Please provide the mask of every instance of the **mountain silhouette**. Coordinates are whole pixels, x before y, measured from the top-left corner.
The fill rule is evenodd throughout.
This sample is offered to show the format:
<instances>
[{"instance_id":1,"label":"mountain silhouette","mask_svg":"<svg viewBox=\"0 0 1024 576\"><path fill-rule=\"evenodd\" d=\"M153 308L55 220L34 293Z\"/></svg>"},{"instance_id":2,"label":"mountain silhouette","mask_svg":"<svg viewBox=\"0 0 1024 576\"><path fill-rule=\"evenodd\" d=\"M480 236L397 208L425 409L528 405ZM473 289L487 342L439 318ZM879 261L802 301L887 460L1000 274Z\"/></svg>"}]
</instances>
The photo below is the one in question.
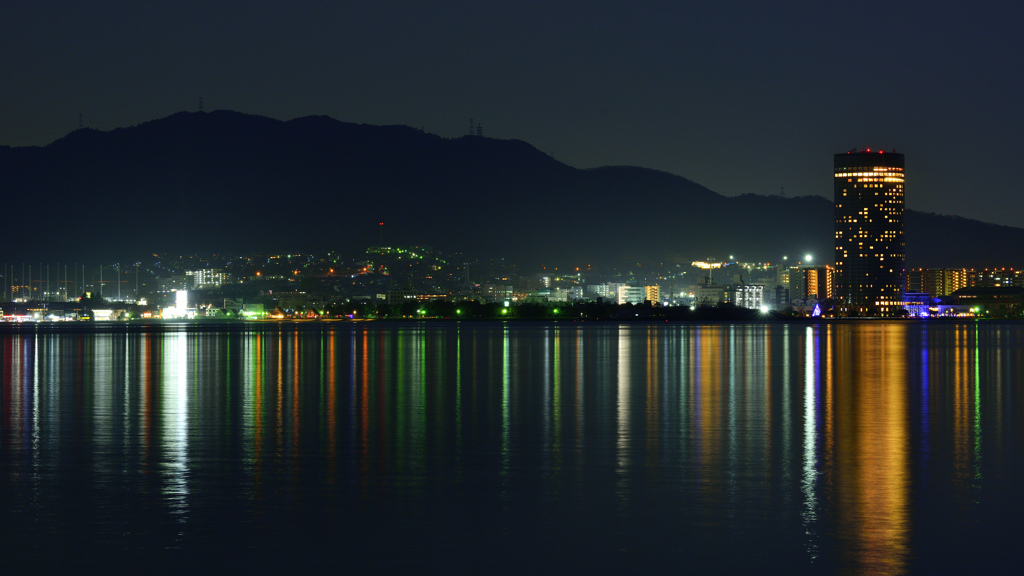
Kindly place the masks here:
<instances>
[{"instance_id":1,"label":"mountain silhouette","mask_svg":"<svg viewBox=\"0 0 1024 576\"><path fill-rule=\"evenodd\" d=\"M132 127L105 131L80 129L44 147L0 147L0 172L3 260L8 262L63 261L132 261L151 253L273 252L334 250L354 253L379 242L379 222L385 222L385 244L431 246L480 258L505 258L528 269L539 265L613 267L645 262L682 263L710 257L769 262L810 253L819 263L832 261L833 204L824 197L722 196L685 178L649 169L622 166L582 170L565 165L522 141L471 136L444 138L404 126L377 126L347 123L321 116L282 121L229 111L180 113ZM1020 266L1024 230L955 217L907 211L907 267ZM825 150L822 161L829 167L832 158Z\"/></svg>"}]
</instances>

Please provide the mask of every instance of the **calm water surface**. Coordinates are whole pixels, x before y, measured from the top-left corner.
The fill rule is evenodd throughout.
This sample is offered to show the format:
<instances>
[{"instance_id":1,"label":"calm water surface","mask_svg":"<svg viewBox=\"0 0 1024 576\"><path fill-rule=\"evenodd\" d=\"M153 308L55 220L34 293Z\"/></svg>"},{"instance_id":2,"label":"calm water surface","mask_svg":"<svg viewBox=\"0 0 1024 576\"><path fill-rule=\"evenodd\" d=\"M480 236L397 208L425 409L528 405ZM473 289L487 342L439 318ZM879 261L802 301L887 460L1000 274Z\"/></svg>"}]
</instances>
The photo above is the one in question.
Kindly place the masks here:
<instances>
[{"instance_id":1,"label":"calm water surface","mask_svg":"<svg viewBox=\"0 0 1024 576\"><path fill-rule=\"evenodd\" d=\"M349 573L528 572L859 573L1013 572L1024 558L1019 542L1024 524L1024 324L871 322L751 325L456 323L335 323L103 326L67 331L40 325L0 330L0 552L4 566L30 571L121 569L200 572L307 568Z\"/></svg>"}]
</instances>

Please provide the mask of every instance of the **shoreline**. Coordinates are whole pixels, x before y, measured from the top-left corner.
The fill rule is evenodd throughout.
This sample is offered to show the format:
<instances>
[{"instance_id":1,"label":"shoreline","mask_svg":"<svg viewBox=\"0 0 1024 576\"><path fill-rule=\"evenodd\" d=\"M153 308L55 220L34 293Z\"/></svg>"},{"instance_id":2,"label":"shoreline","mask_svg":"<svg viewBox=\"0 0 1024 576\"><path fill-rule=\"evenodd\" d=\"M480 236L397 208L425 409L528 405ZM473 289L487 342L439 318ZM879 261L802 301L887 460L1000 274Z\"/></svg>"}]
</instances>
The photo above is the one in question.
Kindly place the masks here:
<instances>
[{"instance_id":1,"label":"shoreline","mask_svg":"<svg viewBox=\"0 0 1024 576\"><path fill-rule=\"evenodd\" d=\"M506 318L498 319L290 319L256 320L225 319L157 320L91 321L40 321L0 322L0 334L57 333L99 333L192 332L223 331L229 332L264 331L269 329L316 330L328 328L330 332L345 324L354 327L369 324L388 326L410 326L493 325L497 324L582 326L619 325L663 326L682 325L818 325L841 324L898 323L923 325L932 324L1024 324L1023 319L961 318L775 318L751 319L698 318L690 319L652 319L648 318L626 319L607 318L597 319Z\"/></svg>"}]
</instances>

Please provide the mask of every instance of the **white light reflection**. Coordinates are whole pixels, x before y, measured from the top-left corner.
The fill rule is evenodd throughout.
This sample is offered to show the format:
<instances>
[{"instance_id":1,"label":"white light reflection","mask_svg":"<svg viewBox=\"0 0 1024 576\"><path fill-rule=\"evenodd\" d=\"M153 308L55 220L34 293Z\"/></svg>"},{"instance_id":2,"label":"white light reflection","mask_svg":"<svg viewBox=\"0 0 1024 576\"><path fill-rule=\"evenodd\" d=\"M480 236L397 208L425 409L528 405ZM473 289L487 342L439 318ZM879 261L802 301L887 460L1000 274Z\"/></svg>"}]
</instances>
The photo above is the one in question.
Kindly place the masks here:
<instances>
[{"instance_id":1,"label":"white light reflection","mask_svg":"<svg viewBox=\"0 0 1024 576\"><path fill-rule=\"evenodd\" d=\"M122 385L122 450L122 470L128 470L129 466L128 455L130 454L132 437L130 433L131 429L131 418L132 414L130 401L132 396L131 392L132 380L131 360L135 354L134 354L131 346L133 339L126 337L124 344L124 379ZM138 343L138 339L133 340Z\"/></svg>"},{"instance_id":2,"label":"white light reflection","mask_svg":"<svg viewBox=\"0 0 1024 576\"><path fill-rule=\"evenodd\" d=\"M8 406L2 405L4 395L0 394L0 408L9 411L11 422L10 444L6 447L2 443L2 438L7 435L0 434L0 448L7 449L14 448L17 444L17 440L22 435L18 433L21 423L20 406L24 375L28 368L26 365L27 359L25 352L26 345L19 334L12 337L11 354L11 369L10 394Z\"/></svg>"},{"instance_id":3,"label":"white light reflection","mask_svg":"<svg viewBox=\"0 0 1024 576\"><path fill-rule=\"evenodd\" d=\"M98 445L106 446L113 441L114 435L113 408L115 403L113 391L114 387L112 366L114 358L113 336L109 334L96 334L95 339L95 351L90 378L93 385L91 408L92 412L93 428L92 433ZM102 468L107 465L104 458L97 454L94 464L97 475L102 475L107 472Z\"/></svg>"},{"instance_id":4,"label":"white light reflection","mask_svg":"<svg viewBox=\"0 0 1024 576\"><path fill-rule=\"evenodd\" d=\"M617 435L616 439L617 485L620 496L624 497L628 492L629 463L630 451L629 447L630 437L630 399L629 395L630 381L630 341L627 326L619 325L617 368Z\"/></svg>"},{"instance_id":5,"label":"white light reflection","mask_svg":"<svg viewBox=\"0 0 1024 576\"><path fill-rule=\"evenodd\" d=\"M180 523L187 521L188 505L188 436L187 423L188 383L188 335L184 331L174 334L167 334L165 342L162 393L163 416L162 421L162 450L161 471L163 479L163 496ZM178 535L183 537L183 529Z\"/></svg>"},{"instance_id":6,"label":"white light reflection","mask_svg":"<svg viewBox=\"0 0 1024 576\"><path fill-rule=\"evenodd\" d=\"M805 533L808 537L807 544L807 550L812 560L816 559L818 555L817 546L811 538L811 524L817 520L817 505L815 489L817 477L815 413L816 393L816 339L813 327L807 327L805 333L804 419L803 466L802 491L804 499L802 516Z\"/></svg>"},{"instance_id":7,"label":"white light reflection","mask_svg":"<svg viewBox=\"0 0 1024 576\"><path fill-rule=\"evenodd\" d=\"M782 444L783 462L787 463L786 470L787 487L791 479L789 475L792 461L792 420L790 416L792 414L790 380L790 334L789 325L784 325L782 329L783 335L782 341L783 347L782 360L782 412L783 416L781 420L783 440Z\"/></svg>"},{"instance_id":8,"label":"white light reflection","mask_svg":"<svg viewBox=\"0 0 1024 576\"><path fill-rule=\"evenodd\" d=\"M35 336L36 343L33 347L34 365L32 383L32 394L31 423L32 431L31 440L33 501L38 502L42 496L41 490L42 474L42 465L40 451L40 407L39 354L38 335ZM51 383L50 388L54 388Z\"/></svg>"}]
</instances>

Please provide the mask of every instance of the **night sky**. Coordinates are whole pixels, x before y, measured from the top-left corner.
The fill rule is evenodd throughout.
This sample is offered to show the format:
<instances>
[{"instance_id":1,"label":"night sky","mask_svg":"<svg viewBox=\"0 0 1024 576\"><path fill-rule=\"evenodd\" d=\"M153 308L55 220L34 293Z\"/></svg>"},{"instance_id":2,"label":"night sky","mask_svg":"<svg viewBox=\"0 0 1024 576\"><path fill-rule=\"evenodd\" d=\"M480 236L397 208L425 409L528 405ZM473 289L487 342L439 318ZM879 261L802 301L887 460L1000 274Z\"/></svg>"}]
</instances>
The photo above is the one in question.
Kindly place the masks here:
<instances>
[{"instance_id":1,"label":"night sky","mask_svg":"<svg viewBox=\"0 0 1024 576\"><path fill-rule=\"evenodd\" d=\"M485 137L522 139L574 167L633 164L683 175L722 194L832 195L832 154L854 148L890 148L906 154L908 207L1015 226L1024 225L1024 199L1019 172L1024 150L1024 50L1021 35L1024 7L1018 2L788 2L564 2L560 1L468 2L378 1L374 2L132 1L68 2L12 0L0 8L0 145L44 145L83 125L103 130L132 125L187 110L227 109L285 119L318 114L356 123L409 125L450 138L467 133L471 117L481 124Z\"/></svg>"}]
</instances>

